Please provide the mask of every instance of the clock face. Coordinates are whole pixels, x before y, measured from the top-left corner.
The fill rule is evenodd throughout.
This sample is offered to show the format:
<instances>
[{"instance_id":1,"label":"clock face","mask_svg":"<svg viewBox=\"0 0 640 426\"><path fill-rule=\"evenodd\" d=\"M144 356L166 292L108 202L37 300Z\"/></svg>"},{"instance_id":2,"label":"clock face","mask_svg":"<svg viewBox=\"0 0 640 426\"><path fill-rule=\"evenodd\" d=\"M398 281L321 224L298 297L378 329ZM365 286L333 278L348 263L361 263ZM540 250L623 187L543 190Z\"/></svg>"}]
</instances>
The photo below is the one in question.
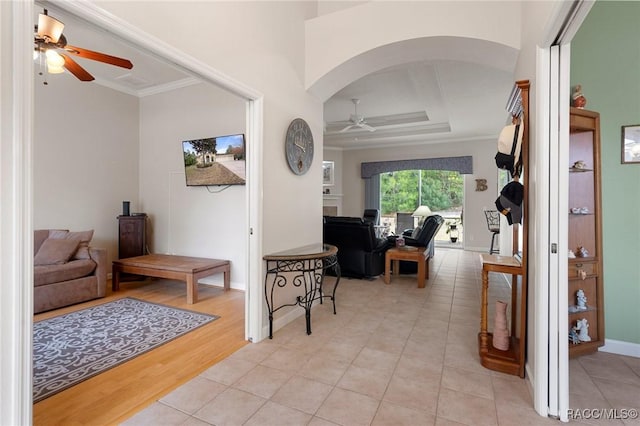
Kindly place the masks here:
<instances>
[{"instance_id":1,"label":"clock face","mask_svg":"<svg viewBox=\"0 0 640 426\"><path fill-rule=\"evenodd\" d=\"M305 174L310 167L313 159L313 155L314 145L312 133L307 123L302 118L296 118L290 124L286 134L285 147L285 151L288 164L293 173L300 175Z\"/></svg>"}]
</instances>

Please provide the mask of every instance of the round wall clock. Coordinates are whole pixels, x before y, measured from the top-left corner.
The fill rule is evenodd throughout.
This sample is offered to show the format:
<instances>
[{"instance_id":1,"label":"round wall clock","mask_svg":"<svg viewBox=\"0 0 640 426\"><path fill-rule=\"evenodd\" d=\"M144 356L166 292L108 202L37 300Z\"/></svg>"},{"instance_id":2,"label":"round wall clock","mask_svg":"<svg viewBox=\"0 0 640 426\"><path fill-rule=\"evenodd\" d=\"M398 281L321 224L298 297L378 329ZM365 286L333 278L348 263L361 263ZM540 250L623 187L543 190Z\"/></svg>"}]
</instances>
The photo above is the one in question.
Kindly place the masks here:
<instances>
[{"instance_id":1,"label":"round wall clock","mask_svg":"<svg viewBox=\"0 0 640 426\"><path fill-rule=\"evenodd\" d=\"M306 173L310 167L313 159L314 147L314 143L312 133L310 128L306 121L300 118L296 118L290 124L287 130L285 142L285 151L288 164L293 173L298 175L302 175Z\"/></svg>"}]
</instances>

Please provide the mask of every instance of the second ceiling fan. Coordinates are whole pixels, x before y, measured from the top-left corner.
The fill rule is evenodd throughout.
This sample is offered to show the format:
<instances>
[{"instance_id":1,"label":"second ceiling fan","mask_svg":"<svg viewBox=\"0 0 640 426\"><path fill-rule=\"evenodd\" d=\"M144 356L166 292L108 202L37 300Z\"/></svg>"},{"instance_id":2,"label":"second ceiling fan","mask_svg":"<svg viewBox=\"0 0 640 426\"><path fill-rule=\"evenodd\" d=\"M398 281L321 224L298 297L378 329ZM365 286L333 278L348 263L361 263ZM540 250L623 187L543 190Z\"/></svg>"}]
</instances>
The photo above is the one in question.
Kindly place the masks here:
<instances>
[{"instance_id":1,"label":"second ceiling fan","mask_svg":"<svg viewBox=\"0 0 640 426\"><path fill-rule=\"evenodd\" d=\"M357 107L361 100L355 98L350 100L354 103L355 112L351 115L349 120L347 126L338 131L341 133L345 132L354 128L358 128L372 132L377 129L371 126L370 126L362 115L358 115L358 111Z\"/></svg>"},{"instance_id":2,"label":"second ceiling fan","mask_svg":"<svg viewBox=\"0 0 640 426\"><path fill-rule=\"evenodd\" d=\"M133 64L129 60L74 46L67 44L66 38L62 33L64 26L62 22L48 15L47 9L44 9L44 13L40 14L34 36L35 52L46 55L47 71L50 73L61 73L66 69L81 81L93 81L94 77L74 60L68 54L128 69L133 68Z\"/></svg>"}]
</instances>

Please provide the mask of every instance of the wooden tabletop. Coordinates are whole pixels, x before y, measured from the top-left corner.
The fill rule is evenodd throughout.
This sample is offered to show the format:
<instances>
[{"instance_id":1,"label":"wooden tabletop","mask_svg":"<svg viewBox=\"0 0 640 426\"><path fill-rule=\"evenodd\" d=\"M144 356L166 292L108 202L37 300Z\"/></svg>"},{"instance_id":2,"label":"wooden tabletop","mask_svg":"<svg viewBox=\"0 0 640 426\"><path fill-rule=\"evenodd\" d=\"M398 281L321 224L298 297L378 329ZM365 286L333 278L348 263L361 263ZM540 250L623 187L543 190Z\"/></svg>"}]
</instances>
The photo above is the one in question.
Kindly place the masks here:
<instances>
[{"instance_id":1,"label":"wooden tabletop","mask_svg":"<svg viewBox=\"0 0 640 426\"><path fill-rule=\"evenodd\" d=\"M180 272L185 272L196 273L200 271L209 269L228 264L230 260L225 260L184 256L157 254L148 254L150 255L139 256L121 259L112 261L116 265L136 266L151 269L159 269Z\"/></svg>"}]
</instances>

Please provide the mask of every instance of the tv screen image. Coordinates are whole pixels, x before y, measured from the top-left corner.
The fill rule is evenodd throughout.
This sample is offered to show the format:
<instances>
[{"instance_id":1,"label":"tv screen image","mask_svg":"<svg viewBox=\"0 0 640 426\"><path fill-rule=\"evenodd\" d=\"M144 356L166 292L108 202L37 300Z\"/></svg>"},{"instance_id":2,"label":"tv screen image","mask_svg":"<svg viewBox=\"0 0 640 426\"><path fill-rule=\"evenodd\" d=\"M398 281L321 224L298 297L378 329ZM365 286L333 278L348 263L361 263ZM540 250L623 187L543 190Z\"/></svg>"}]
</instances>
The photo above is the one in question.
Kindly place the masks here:
<instances>
[{"instance_id":1,"label":"tv screen image","mask_svg":"<svg viewBox=\"0 0 640 426\"><path fill-rule=\"evenodd\" d=\"M245 149L245 141L244 134L237 134L190 140L182 142L186 182L186 186L244 185L246 182Z\"/></svg>"}]
</instances>

